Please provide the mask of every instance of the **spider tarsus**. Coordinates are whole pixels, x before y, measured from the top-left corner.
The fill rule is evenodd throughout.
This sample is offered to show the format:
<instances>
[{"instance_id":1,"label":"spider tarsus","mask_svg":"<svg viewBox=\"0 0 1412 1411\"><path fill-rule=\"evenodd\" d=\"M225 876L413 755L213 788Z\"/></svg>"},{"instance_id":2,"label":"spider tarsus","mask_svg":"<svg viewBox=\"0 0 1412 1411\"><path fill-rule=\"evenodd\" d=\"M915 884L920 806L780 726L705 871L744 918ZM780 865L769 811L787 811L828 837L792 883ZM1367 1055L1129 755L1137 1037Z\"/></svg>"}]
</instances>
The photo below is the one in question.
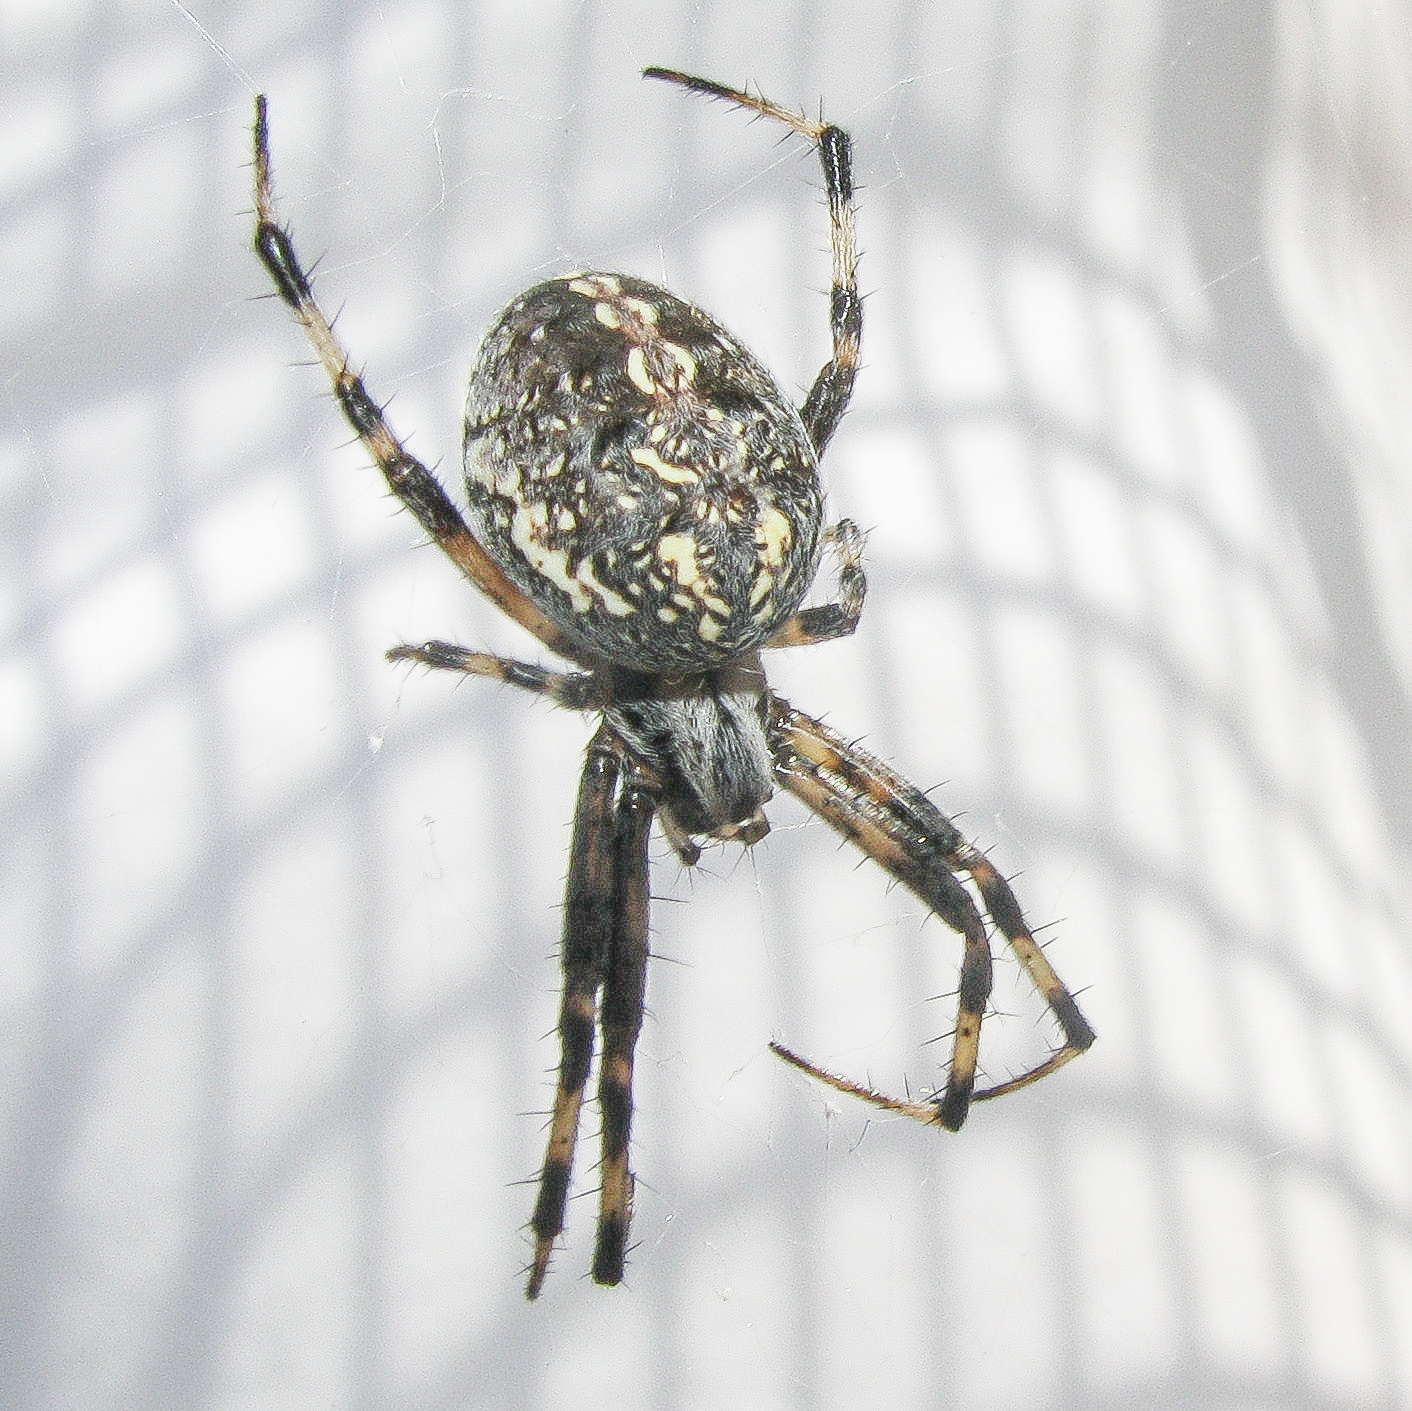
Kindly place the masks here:
<instances>
[{"instance_id":1,"label":"spider tarsus","mask_svg":"<svg viewBox=\"0 0 1412 1411\"><path fill-rule=\"evenodd\" d=\"M765 98L725 84L666 67L650 66L642 70L642 77L669 82L698 94L730 103L762 117L774 118L820 146L832 192L846 201L851 199L851 188L848 183L848 139L841 129L815 121ZM843 162L841 169L836 168L825 149L825 143L838 147L831 134L842 140ZM840 174L845 185L837 189L831 184Z\"/></svg>"},{"instance_id":2,"label":"spider tarsus","mask_svg":"<svg viewBox=\"0 0 1412 1411\"><path fill-rule=\"evenodd\" d=\"M705 96L730 101L751 101L748 94L718 82L691 75L679 70L654 65L645 67L641 73L641 77L669 82Z\"/></svg>"},{"instance_id":3,"label":"spider tarsus","mask_svg":"<svg viewBox=\"0 0 1412 1411\"><path fill-rule=\"evenodd\" d=\"M1045 1061L1008 1080L973 1093L973 1101L988 1100L1014 1092L1049 1076L1084 1052L1093 1041L1093 1032L1085 1022L1084 1027L1088 1033L1088 1042L1083 1044L1068 1042L1062 1047L1053 1051Z\"/></svg>"},{"instance_id":4,"label":"spider tarsus","mask_svg":"<svg viewBox=\"0 0 1412 1411\"><path fill-rule=\"evenodd\" d=\"M547 1274L554 1243L553 1239L545 1240L537 1239L535 1253L529 1268L525 1288L526 1299L532 1301L536 1299L541 1291Z\"/></svg>"}]
</instances>

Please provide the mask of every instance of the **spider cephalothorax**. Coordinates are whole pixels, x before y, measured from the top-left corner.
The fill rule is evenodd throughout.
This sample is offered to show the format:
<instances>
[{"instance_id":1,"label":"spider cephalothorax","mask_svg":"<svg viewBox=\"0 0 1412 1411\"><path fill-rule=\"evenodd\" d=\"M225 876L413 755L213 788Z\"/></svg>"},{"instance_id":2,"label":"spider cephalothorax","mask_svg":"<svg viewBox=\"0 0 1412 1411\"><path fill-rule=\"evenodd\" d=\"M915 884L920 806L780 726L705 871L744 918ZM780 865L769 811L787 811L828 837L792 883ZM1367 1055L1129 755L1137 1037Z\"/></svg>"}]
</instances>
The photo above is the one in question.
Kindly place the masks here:
<instances>
[{"instance_id":1,"label":"spider cephalothorax","mask_svg":"<svg viewBox=\"0 0 1412 1411\"><path fill-rule=\"evenodd\" d=\"M634 1052L642 1020L648 952L648 840L654 815L683 863L696 862L700 837L754 844L769 831L763 808L778 784L900 880L963 939L951 1065L944 1088L928 1100L897 1099L830 1072L776 1043L773 1051L813 1077L880 1107L956 1131L972 1103L1033 1083L1088 1047L1095 1036L1036 942L1006 881L929 800L887 765L769 691L760 651L816 643L854 631L865 599L861 535L848 519L825 527L818 461L847 407L858 365L863 313L857 286L849 139L840 128L807 119L765 99L674 71L648 68L650 75L781 122L816 145L824 170L832 244L831 353L797 412L755 357L707 314L651 283L622 274L574 273L536 285L511 301L486 336L471 375L465 419L466 518L393 434L315 300L310 281L273 209L265 99L255 101L255 249L322 360L344 414L398 497L475 586L548 647L582 668L566 674L437 641L392 648L390 658L497 679L600 717L579 785L565 903L559 1073L535 1212L527 1294L537 1296L564 1221L580 1114L600 1035L601 1185L594 1279L612 1285L622 1278L633 1187L628 1161ZM992 984L987 925L963 874L1057 1019L1063 1042L1037 1067L978 1092L975 1087L981 1022ZM802 608L826 548L838 560L837 600Z\"/></svg>"}]
</instances>

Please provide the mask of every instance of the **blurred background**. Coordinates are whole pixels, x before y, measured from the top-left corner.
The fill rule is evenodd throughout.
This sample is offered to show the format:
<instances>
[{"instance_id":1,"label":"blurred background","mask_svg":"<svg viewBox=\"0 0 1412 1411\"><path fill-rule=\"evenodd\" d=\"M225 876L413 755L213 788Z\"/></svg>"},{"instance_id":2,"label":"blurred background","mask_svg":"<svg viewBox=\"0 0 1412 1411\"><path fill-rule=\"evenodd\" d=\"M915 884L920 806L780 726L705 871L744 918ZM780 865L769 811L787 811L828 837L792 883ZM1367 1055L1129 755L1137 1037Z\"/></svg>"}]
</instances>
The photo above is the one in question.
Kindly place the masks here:
<instances>
[{"instance_id":1,"label":"blurred background","mask_svg":"<svg viewBox=\"0 0 1412 1411\"><path fill-rule=\"evenodd\" d=\"M0 0L0 368L3 1129L0 1402L18 1408L764 1408L1401 1408L1412 1404L1412 628L1411 404L1412 20L1403 6L1059 0L787 4L201 3ZM248 248L251 97L268 92L280 209L396 429L456 488L461 393L479 331L526 284L579 267L634 271L708 307L801 393L827 352L827 239L817 163L800 141L636 75L645 63L679 66L826 114L854 135L868 321L862 382L825 467L834 507L870 528L871 599L855 639L771 659L773 684L925 785L1008 875L1100 1035L1081 1062L939 1134L824 1091L768 1056L771 1037L896 1092L941 1081L959 947L942 926L787 799L761 847L713 849L691 875L655 840L653 963L638 1077L636 1248L621 1289L590 1283L596 1116L587 1118L569 1230L539 1305L523 1302L520 1275L554 1061L559 908L578 758L590 723L500 687L387 666L386 646L435 636L542 660L545 653L470 591L388 498ZM983 1059L995 1077L1045 1052L1052 1029L1004 956Z\"/></svg>"}]
</instances>

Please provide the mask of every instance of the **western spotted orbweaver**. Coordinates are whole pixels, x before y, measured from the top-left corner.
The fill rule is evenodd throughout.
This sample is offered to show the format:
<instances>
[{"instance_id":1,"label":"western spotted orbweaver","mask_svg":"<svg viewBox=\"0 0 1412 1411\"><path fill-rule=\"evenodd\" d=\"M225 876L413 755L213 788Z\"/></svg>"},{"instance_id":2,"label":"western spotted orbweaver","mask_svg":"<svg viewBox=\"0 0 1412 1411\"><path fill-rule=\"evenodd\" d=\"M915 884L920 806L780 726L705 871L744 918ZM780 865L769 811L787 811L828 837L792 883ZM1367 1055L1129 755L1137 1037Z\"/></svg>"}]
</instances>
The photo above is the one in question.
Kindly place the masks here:
<instances>
[{"instance_id":1,"label":"western spotted orbweaver","mask_svg":"<svg viewBox=\"0 0 1412 1411\"><path fill-rule=\"evenodd\" d=\"M593 1279L612 1286L623 1277L634 1181L628 1162L635 1049L643 1016L649 923L648 838L654 817L683 865L698 861L700 838L755 844L769 831L763 807L779 784L876 861L963 938L951 1065L944 1088L927 1100L898 1099L827 1071L777 1043L773 1052L818 1080L882 1108L956 1131L972 1102L1016 1090L1050 1073L1091 1045L1095 1035L1033 937L1007 882L924 795L881 761L768 690L760 651L822 642L853 632L865 599L861 533L845 518L826 528L818 462L848 405L858 366L862 325L848 135L762 98L675 71L650 67L644 73L780 123L813 144L822 162L830 224L832 352L797 412L761 364L711 317L656 285L624 274L574 273L536 285L512 300L484 338L471 374L463 429L467 517L395 436L334 333L273 204L265 98L257 97L254 133L255 250L325 367L341 410L399 500L478 590L579 672L558 672L437 641L393 647L388 658L499 680L601 718L586 752L572 834L563 929L559 1072L534 1210L527 1296L538 1295L564 1221L581 1109L600 1035L601 1185ZM980 1029L993 978L987 927L963 874L1057 1020L1063 1041L1040 1065L980 1092L975 1089ZM801 607L826 548L839 565L836 601Z\"/></svg>"}]
</instances>

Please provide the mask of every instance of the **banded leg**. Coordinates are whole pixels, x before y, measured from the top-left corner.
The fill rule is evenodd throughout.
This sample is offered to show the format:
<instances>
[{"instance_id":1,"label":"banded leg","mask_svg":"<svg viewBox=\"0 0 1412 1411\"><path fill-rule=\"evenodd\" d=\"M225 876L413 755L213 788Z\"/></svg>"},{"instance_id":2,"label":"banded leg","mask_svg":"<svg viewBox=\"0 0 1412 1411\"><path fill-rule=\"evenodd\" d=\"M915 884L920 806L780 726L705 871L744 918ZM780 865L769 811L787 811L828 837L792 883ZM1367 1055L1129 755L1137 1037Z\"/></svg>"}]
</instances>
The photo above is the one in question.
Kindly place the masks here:
<instances>
[{"instance_id":1,"label":"banded leg","mask_svg":"<svg viewBox=\"0 0 1412 1411\"><path fill-rule=\"evenodd\" d=\"M592 1062L598 994L609 961L615 928L616 796L622 762L614 736L602 726L588 747L575 813L566 894L562 952L563 988L558 1026L561 1049L559 1072L538 1196L530 1224L535 1243L526 1289L527 1298L536 1298L542 1286L554 1244L563 1228L583 1098Z\"/></svg>"},{"instance_id":2,"label":"banded leg","mask_svg":"<svg viewBox=\"0 0 1412 1411\"><path fill-rule=\"evenodd\" d=\"M1007 883L926 796L882 762L776 696L772 700L772 730L778 780L824 820L880 863L964 938L951 1069L941 1097L922 1102L894 1098L825 1070L780 1045L771 1045L781 1057L838 1090L856 1095L875 1105L956 1131L964 1121L970 1102L996 1097L1027 1085L1055 1071L1094 1043L1095 1034L1036 942ZM1058 1022L1064 1042L1046 1061L1013 1078L977 1092L974 1087L982 1018L991 987L991 955L983 921L970 895L954 875L961 871L972 877L989 913Z\"/></svg>"},{"instance_id":3,"label":"banded leg","mask_svg":"<svg viewBox=\"0 0 1412 1411\"><path fill-rule=\"evenodd\" d=\"M633 1106L634 1057L643 1018L648 955L649 895L648 843L655 802L636 777L629 776L620 796L615 829L615 898L613 934L604 983L600 1016L602 1043L599 1090L602 1134L600 1210L592 1277L600 1284L617 1285L622 1279L631 1214L634 1179L628 1162Z\"/></svg>"},{"instance_id":4,"label":"banded leg","mask_svg":"<svg viewBox=\"0 0 1412 1411\"><path fill-rule=\"evenodd\" d=\"M660 67L645 68L644 77L665 80L709 97L719 98L751 112L779 121L816 145L823 169L830 222L832 277L830 304L832 356L819 372L799 412L818 453L822 454L849 404L860 360L863 314L858 285L850 137L840 128L807 118L764 98L711 81Z\"/></svg>"},{"instance_id":5,"label":"banded leg","mask_svg":"<svg viewBox=\"0 0 1412 1411\"><path fill-rule=\"evenodd\" d=\"M770 648L810 645L849 635L856 629L863 609L867 586L863 562L864 535L851 520L842 519L825 530L823 545L834 553L839 565L838 597L835 602L800 609L784 622L765 645Z\"/></svg>"},{"instance_id":6,"label":"banded leg","mask_svg":"<svg viewBox=\"0 0 1412 1411\"><path fill-rule=\"evenodd\" d=\"M290 307L324 367L344 416L383 474L390 489L464 575L501 610L530 631L555 652L587 665L582 651L513 584L475 538L465 520L431 472L402 446L364 385L315 298L310 277L298 259L289 232L278 223L273 199L266 98L260 94L255 101L254 148L255 249L282 300Z\"/></svg>"},{"instance_id":7,"label":"banded leg","mask_svg":"<svg viewBox=\"0 0 1412 1411\"><path fill-rule=\"evenodd\" d=\"M433 640L418 644L402 644L388 650L385 655L392 662L409 661L432 668L486 677L548 698L567 709L600 710L608 703L608 692L598 677L591 673L563 673L491 654L475 651L441 641Z\"/></svg>"}]
</instances>

